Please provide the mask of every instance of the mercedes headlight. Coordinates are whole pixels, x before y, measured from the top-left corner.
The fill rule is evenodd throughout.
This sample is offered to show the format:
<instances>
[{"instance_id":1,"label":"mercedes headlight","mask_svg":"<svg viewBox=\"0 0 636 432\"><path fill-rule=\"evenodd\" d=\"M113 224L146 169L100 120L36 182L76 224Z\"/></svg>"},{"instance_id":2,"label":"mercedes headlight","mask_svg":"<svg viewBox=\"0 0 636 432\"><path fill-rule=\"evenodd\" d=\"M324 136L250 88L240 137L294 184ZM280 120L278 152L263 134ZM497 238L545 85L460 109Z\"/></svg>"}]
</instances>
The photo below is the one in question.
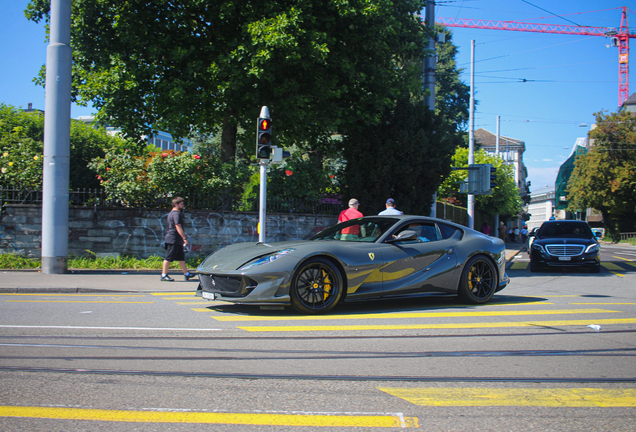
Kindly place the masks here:
<instances>
[{"instance_id":1,"label":"mercedes headlight","mask_svg":"<svg viewBox=\"0 0 636 432\"><path fill-rule=\"evenodd\" d=\"M600 250L598 245L596 244L592 244L586 248L585 253L592 253L597 252Z\"/></svg>"},{"instance_id":2,"label":"mercedes headlight","mask_svg":"<svg viewBox=\"0 0 636 432\"><path fill-rule=\"evenodd\" d=\"M543 247L541 245L533 243L532 248L532 249L540 252L543 253L545 252Z\"/></svg>"}]
</instances>

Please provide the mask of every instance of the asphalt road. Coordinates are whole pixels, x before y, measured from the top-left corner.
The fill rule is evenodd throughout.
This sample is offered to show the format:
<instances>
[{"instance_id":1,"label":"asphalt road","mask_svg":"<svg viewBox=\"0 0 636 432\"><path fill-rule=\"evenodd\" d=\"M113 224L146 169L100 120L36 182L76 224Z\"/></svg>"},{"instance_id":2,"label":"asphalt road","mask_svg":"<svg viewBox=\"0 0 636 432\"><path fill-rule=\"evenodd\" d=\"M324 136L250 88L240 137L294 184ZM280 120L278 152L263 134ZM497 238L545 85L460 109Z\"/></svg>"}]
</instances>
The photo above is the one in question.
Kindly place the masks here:
<instances>
[{"instance_id":1,"label":"asphalt road","mask_svg":"<svg viewBox=\"0 0 636 432\"><path fill-rule=\"evenodd\" d=\"M449 298L422 298L378 301L343 305L326 317L305 317L290 311L262 311L253 307L203 301L188 293L30 294L5 293L0 296L0 430L182 431L371 430L414 428L430 431L472 430L491 431L633 431L636 418L636 370L633 359L636 352L636 258L629 250L603 247L604 267L599 275L576 271L528 272L526 254L519 254L508 271L513 282L487 305L466 308Z\"/></svg>"}]
</instances>

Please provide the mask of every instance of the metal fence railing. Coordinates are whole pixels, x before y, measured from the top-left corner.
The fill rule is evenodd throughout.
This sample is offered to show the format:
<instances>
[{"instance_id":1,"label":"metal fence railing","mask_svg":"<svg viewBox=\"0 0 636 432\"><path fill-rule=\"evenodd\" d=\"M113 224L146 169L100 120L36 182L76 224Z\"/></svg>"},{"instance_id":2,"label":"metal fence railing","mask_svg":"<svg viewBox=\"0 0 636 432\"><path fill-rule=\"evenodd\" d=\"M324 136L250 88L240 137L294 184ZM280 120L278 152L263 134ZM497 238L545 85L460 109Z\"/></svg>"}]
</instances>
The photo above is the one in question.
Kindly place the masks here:
<instances>
[{"instance_id":1,"label":"metal fence railing","mask_svg":"<svg viewBox=\"0 0 636 432\"><path fill-rule=\"evenodd\" d=\"M145 195L141 194L129 195L110 195L102 189L83 188L69 191L69 204L74 206L148 208L170 208L173 195ZM211 195L198 193L194 191L180 195L186 200L187 207L191 209L204 209L221 212L239 211L254 212L258 211L259 201L258 197L248 198L236 197L226 194ZM267 199L267 212L282 213L301 213L331 215L337 215L343 209L339 199L327 197L318 201L295 199L289 199L272 196ZM42 190L30 188L11 186L0 186L0 207L10 204L42 204Z\"/></svg>"},{"instance_id":2,"label":"metal fence railing","mask_svg":"<svg viewBox=\"0 0 636 432\"><path fill-rule=\"evenodd\" d=\"M623 240L627 240L632 238L636 238L636 232L623 232L625 233L620 233L620 239Z\"/></svg>"}]
</instances>

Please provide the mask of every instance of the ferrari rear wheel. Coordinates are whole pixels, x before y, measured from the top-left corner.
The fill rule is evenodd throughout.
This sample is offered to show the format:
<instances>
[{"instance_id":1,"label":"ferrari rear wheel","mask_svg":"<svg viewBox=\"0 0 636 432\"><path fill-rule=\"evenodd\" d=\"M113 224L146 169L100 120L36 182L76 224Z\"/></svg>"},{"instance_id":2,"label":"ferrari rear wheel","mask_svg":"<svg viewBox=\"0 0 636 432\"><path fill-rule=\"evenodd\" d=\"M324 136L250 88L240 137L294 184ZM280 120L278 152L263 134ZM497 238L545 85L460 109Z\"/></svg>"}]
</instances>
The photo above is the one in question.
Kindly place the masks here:
<instances>
[{"instance_id":1,"label":"ferrari rear wheel","mask_svg":"<svg viewBox=\"0 0 636 432\"><path fill-rule=\"evenodd\" d=\"M304 262L294 275L290 288L290 292L291 304L293 308L302 313L309 314L323 314L328 312L334 308L342 297L343 291L343 283L341 274L338 270L330 261L320 258L315 258Z\"/></svg>"},{"instance_id":2,"label":"ferrari rear wheel","mask_svg":"<svg viewBox=\"0 0 636 432\"><path fill-rule=\"evenodd\" d=\"M492 297L496 290L498 285L498 279L496 270L492 262L484 256L475 256L469 260L463 271L459 286L458 293L459 298L462 302L474 304L480 304L488 302Z\"/></svg>"}]
</instances>

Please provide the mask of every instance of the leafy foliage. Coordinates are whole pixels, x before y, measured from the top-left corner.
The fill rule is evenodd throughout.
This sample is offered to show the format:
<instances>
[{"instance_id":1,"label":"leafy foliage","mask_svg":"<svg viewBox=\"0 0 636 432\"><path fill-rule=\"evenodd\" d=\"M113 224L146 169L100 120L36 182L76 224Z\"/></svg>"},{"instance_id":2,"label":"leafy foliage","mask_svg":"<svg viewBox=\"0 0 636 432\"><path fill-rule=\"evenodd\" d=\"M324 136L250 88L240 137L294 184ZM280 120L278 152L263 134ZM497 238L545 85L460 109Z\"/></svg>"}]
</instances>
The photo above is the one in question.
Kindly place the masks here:
<instances>
[{"instance_id":1,"label":"leafy foliage","mask_svg":"<svg viewBox=\"0 0 636 432\"><path fill-rule=\"evenodd\" d=\"M424 28L418 13L424 6L424 0L380 0L372 2L355 0L219 1L212 6L205 0L158 0L151 2L139 0L75 0L72 4L73 87L75 99L81 103L92 102L103 118L122 128L127 136L138 137L152 129L166 131L177 137L187 137L193 128L205 133L221 127L221 160L228 161L235 155L236 141L254 142L253 125L261 106L267 105L275 121L276 140L284 146L302 142L315 148L329 145L333 133L344 132L357 122L376 123L379 114L405 92L416 92L421 85L421 62L411 61L422 56ZM48 1L31 0L26 12L28 19L38 22L49 14Z\"/></svg>"},{"instance_id":2,"label":"leafy foliage","mask_svg":"<svg viewBox=\"0 0 636 432\"><path fill-rule=\"evenodd\" d=\"M42 184L43 156L44 117L40 112L26 113L19 109L0 103L0 184L39 188ZM110 136L104 129L96 129L77 121L72 121L70 135L70 189L99 187L99 182L95 177L95 173L88 165L93 158L104 155L104 149L117 149L125 146L125 142L118 138Z\"/></svg>"},{"instance_id":3,"label":"leafy foliage","mask_svg":"<svg viewBox=\"0 0 636 432\"><path fill-rule=\"evenodd\" d=\"M193 154L188 152L160 151L154 146L148 146L142 153L136 154L127 149L123 151L110 151L102 158L96 158L90 165L96 172L101 185L106 191L109 198L113 198L123 203L131 205L136 202L144 202L145 197L166 197L166 203L174 196L181 196L187 199L196 195L208 195L212 196L223 193L239 193L249 174L248 168L243 164L222 164L214 152L202 155Z\"/></svg>"},{"instance_id":4,"label":"leafy foliage","mask_svg":"<svg viewBox=\"0 0 636 432\"><path fill-rule=\"evenodd\" d=\"M163 262L163 258L157 255L142 259L134 257L123 256L111 257L97 257L95 253L87 250L87 257L69 257L68 264L68 269L134 269L138 270L145 269L153 270L160 269ZM14 254L0 254L0 269L36 269L41 267L41 260L30 258ZM186 262L187 267L191 269L196 268L205 258L205 256L194 256L188 258ZM180 269L178 261L176 261L171 263L170 269Z\"/></svg>"},{"instance_id":5,"label":"leafy foliage","mask_svg":"<svg viewBox=\"0 0 636 432\"><path fill-rule=\"evenodd\" d=\"M633 216L636 211L636 118L627 111L617 113L596 113L596 128L589 133L589 138L594 140L593 145L585 155L579 156L575 162L575 167L568 184L568 210L575 211L591 207L601 211L610 237L616 239L620 231L634 231L636 227Z\"/></svg>"},{"instance_id":6,"label":"leafy foliage","mask_svg":"<svg viewBox=\"0 0 636 432\"><path fill-rule=\"evenodd\" d=\"M521 209L521 200L519 194L519 190L515 184L512 166L508 165L500 158L489 154L483 150L475 150L474 155L475 164L491 164L497 169L495 183L497 184L491 195L475 195L475 210L483 214L490 215L499 214L501 220L517 218ZM438 199L450 199L460 205L466 206L467 194L459 193L459 183L466 181L468 175L466 170L455 170L445 179L438 192ZM458 148L453 157L452 167L468 168L468 148Z\"/></svg>"},{"instance_id":7,"label":"leafy foliage","mask_svg":"<svg viewBox=\"0 0 636 432\"><path fill-rule=\"evenodd\" d=\"M437 117L420 101L401 100L394 110L388 110L383 117L380 125L367 127L360 132L347 136L343 142L343 154L347 162L345 178L346 201L353 196L360 201L362 214L375 214L384 209L384 203L389 196L396 200L397 208L407 214L429 214L432 203L431 198L442 178L450 173L450 157L459 142L459 136L449 132L446 124Z\"/></svg>"}]
</instances>

